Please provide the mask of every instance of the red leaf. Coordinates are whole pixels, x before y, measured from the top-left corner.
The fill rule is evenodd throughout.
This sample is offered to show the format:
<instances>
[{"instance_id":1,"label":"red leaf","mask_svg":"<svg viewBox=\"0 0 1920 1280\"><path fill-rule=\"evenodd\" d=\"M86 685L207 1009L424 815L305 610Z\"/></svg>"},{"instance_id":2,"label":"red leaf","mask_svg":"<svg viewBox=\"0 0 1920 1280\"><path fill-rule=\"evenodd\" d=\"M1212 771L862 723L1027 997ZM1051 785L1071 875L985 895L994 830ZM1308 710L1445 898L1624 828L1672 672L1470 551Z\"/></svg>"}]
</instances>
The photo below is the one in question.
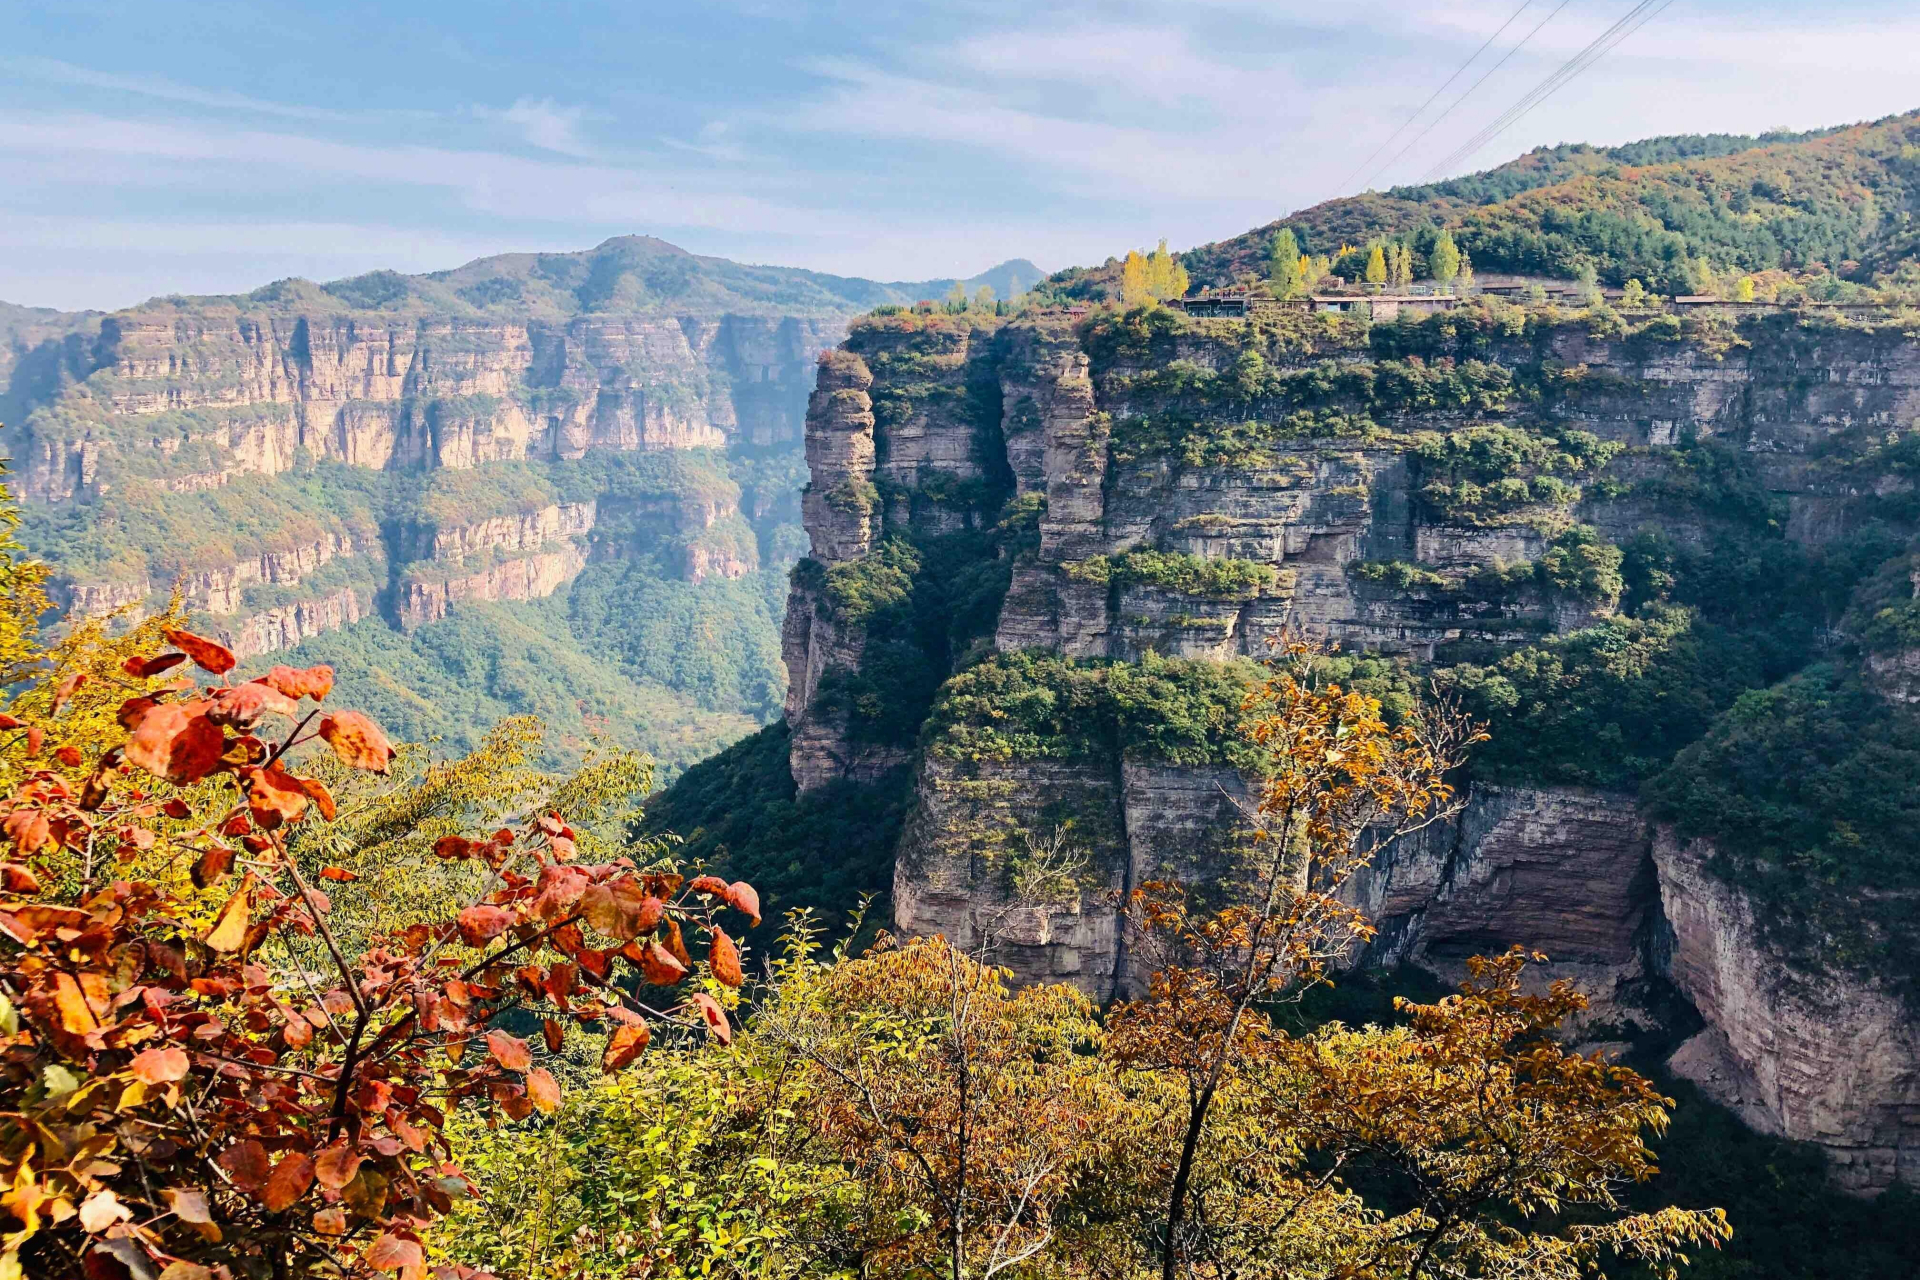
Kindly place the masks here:
<instances>
[{"instance_id":1,"label":"red leaf","mask_svg":"<svg viewBox=\"0 0 1920 1280\"><path fill-rule=\"evenodd\" d=\"M193 884L203 889L224 879L229 873L236 854L235 850L226 846L215 846L208 849L195 863L191 873Z\"/></svg>"},{"instance_id":2,"label":"red leaf","mask_svg":"<svg viewBox=\"0 0 1920 1280\"><path fill-rule=\"evenodd\" d=\"M145 695L125 700L118 709L117 718L119 724L130 731L136 729L144 716L158 705L157 699Z\"/></svg>"},{"instance_id":3,"label":"red leaf","mask_svg":"<svg viewBox=\"0 0 1920 1280\"><path fill-rule=\"evenodd\" d=\"M474 843L459 835L446 835L437 840L434 846L434 853L441 858L454 859L464 859L472 856L474 851Z\"/></svg>"},{"instance_id":4,"label":"red leaf","mask_svg":"<svg viewBox=\"0 0 1920 1280\"><path fill-rule=\"evenodd\" d=\"M250 681L214 694L208 715L214 723L248 731L268 715L294 716L297 709L293 700L272 687L257 681Z\"/></svg>"},{"instance_id":5,"label":"red leaf","mask_svg":"<svg viewBox=\"0 0 1920 1280\"><path fill-rule=\"evenodd\" d=\"M217 642L186 631L169 629L162 632L168 641L180 649L199 666L216 675L221 675L233 669L237 661L231 650Z\"/></svg>"},{"instance_id":6,"label":"red leaf","mask_svg":"<svg viewBox=\"0 0 1920 1280\"><path fill-rule=\"evenodd\" d=\"M319 734L332 748L341 761L351 767L384 774L390 767L394 753L383 732L373 721L360 712L347 710L324 717L319 726Z\"/></svg>"},{"instance_id":7,"label":"red leaf","mask_svg":"<svg viewBox=\"0 0 1920 1280\"><path fill-rule=\"evenodd\" d=\"M228 1148L218 1157L218 1161L240 1189L251 1192L263 1187L271 1173L269 1158L264 1146L258 1140L246 1139Z\"/></svg>"},{"instance_id":8,"label":"red leaf","mask_svg":"<svg viewBox=\"0 0 1920 1280\"><path fill-rule=\"evenodd\" d=\"M168 670L186 660L185 653L169 653L145 658L135 656L127 658L122 665L122 670L128 674L137 678L150 678Z\"/></svg>"},{"instance_id":9,"label":"red leaf","mask_svg":"<svg viewBox=\"0 0 1920 1280\"><path fill-rule=\"evenodd\" d=\"M44 811L36 808L15 809L0 826L24 856L30 856L53 845L51 825Z\"/></svg>"},{"instance_id":10,"label":"red leaf","mask_svg":"<svg viewBox=\"0 0 1920 1280\"><path fill-rule=\"evenodd\" d=\"M179 786L199 781L218 769L224 746L224 733L205 714L208 702L157 705L142 716L123 750L127 761Z\"/></svg>"},{"instance_id":11,"label":"red leaf","mask_svg":"<svg viewBox=\"0 0 1920 1280\"><path fill-rule=\"evenodd\" d=\"M315 1164L306 1154L291 1152L284 1156L272 1172L261 1195L262 1201L269 1211L278 1212L285 1210L301 1198L311 1186L315 1178Z\"/></svg>"},{"instance_id":12,"label":"red leaf","mask_svg":"<svg viewBox=\"0 0 1920 1280\"><path fill-rule=\"evenodd\" d=\"M323 1150L314 1162L314 1172L321 1185L331 1190L339 1190L353 1181L363 1160L362 1156L343 1142L337 1142Z\"/></svg>"},{"instance_id":13,"label":"red leaf","mask_svg":"<svg viewBox=\"0 0 1920 1280\"><path fill-rule=\"evenodd\" d=\"M559 1053L562 1049L564 1042L564 1031L560 1023L551 1018L545 1018L543 1022L542 1031L544 1041L550 1053Z\"/></svg>"},{"instance_id":14,"label":"red leaf","mask_svg":"<svg viewBox=\"0 0 1920 1280\"><path fill-rule=\"evenodd\" d=\"M726 900L730 887L727 882L716 876L704 874L695 878L688 887L693 892Z\"/></svg>"},{"instance_id":15,"label":"red leaf","mask_svg":"<svg viewBox=\"0 0 1920 1280\"><path fill-rule=\"evenodd\" d=\"M710 943L709 964L713 975L727 987L738 988L743 984L743 974L737 949L728 935L716 926Z\"/></svg>"},{"instance_id":16,"label":"red leaf","mask_svg":"<svg viewBox=\"0 0 1920 1280\"><path fill-rule=\"evenodd\" d=\"M64 705L78 689L86 684L88 677L85 672L74 672L65 677L57 686L51 707L51 714L56 716Z\"/></svg>"},{"instance_id":17,"label":"red leaf","mask_svg":"<svg viewBox=\"0 0 1920 1280\"><path fill-rule=\"evenodd\" d=\"M190 1064L187 1054L178 1047L151 1047L138 1054L128 1066L135 1078L149 1085L161 1085L182 1079L188 1072Z\"/></svg>"},{"instance_id":18,"label":"red leaf","mask_svg":"<svg viewBox=\"0 0 1920 1280\"><path fill-rule=\"evenodd\" d=\"M618 1026L609 1038L603 1055L602 1070L608 1073L616 1072L635 1060L649 1044L650 1032L645 1024Z\"/></svg>"},{"instance_id":19,"label":"red leaf","mask_svg":"<svg viewBox=\"0 0 1920 1280\"><path fill-rule=\"evenodd\" d=\"M347 1226L345 1211L337 1207L331 1207L317 1211L313 1216L312 1222L315 1232L322 1235L341 1235L345 1233Z\"/></svg>"},{"instance_id":20,"label":"red leaf","mask_svg":"<svg viewBox=\"0 0 1920 1280\"><path fill-rule=\"evenodd\" d=\"M425 1265L421 1246L416 1242L387 1233L376 1239L365 1256L367 1266L380 1271L394 1271Z\"/></svg>"},{"instance_id":21,"label":"red leaf","mask_svg":"<svg viewBox=\"0 0 1920 1280\"><path fill-rule=\"evenodd\" d=\"M283 1029L283 1034L288 1046L294 1049L302 1049L308 1046L313 1038L313 1027L303 1016L293 1015L288 1018Z\"/></svg>"},{"instance_id":22,"label":"red leaf","mask_svg":"<svg viewBox=\"0 0 1920 1280\"><path fill-rule=\"evenodd\" d=\"M712 996L702 992L690 996L689 1006L703 1021L721 1045L726 1046L731 1044L731 1028L725 1013L719 1004Z\"/></svg>"},{"instance_id":23,"label":"red leaf","mask_svg":"<svg viewBox=\"0 0 1920 1280\"><path fill-rule=\"evenodd\" d=\"M513 923L513 914L499 907L488 904L478 904L462 911L458 918L458 927L463 940L471 947L480 947L506 930Z\"/></svg>"},{"instance_id":24,"label":"red leaf","mask_svg":"<svg viewBox=\"0 0 1920 1280\"><path fill-rule=\"evenodd\" d=\"M245 771L249 812L256 825L270 832L285 823L297 822L304 814L309 803L308 796L297 779L275 764L259 770Z\"/></svg>"},{"instance_id":25,"label":"red leaf","mask_svg":"<svg viewBox=\"0 0 1920 1280\"><path fill-rule=\"evenodd\" d=\"M70 745L63 745L54 752L57 761L67 768L79 768L83 762L81 754L78 749Z\"/></svg>"},{"instance_id":26,"label":"red leaf","mask_svg":"<svg viewBox=\"0 0 1920 1280\"><path fill-rule=\"evenodd\" d=\"M295 781L319 809L324 819L330 822L335 819L337 811L336 804L330 792L324 784L316 779L296 776Z\"/></svg>"},{"instance_id":27,"label":"red leaf","mask_svg":"<svg viewBox=\"0 0 1920 1280\"><path fill-rule=\"evenodd\" d=\"M323 700L331 690L334 680L334 673L332 667L323 665L300 669L283 666L274 666L262 681L294 701L308 696L317 702Z\"/></svg>"},{"instance_id":28,"label":"red leaf","mask_svg":"<svg viewBox=\"0 0 1920 1280\"><path fill-rule=\"evenodd\" d=\"M490 1031L486 1037L489 1053L504 1069L517 1072L525 1072L530 1068L531 1058L527 1042L500 1031Z\"/></svg>"},{"instance_id":29,"label":"red leaf","mask_svg":"<svg viewBox=\"0 0 1920 1280\"><path fill-rule=\"evenodd\" d=\"M657 941L648 944L640 963L642 977L647 983L657 986L674 986L687 976L689 969Z\"/></svg>"}]
</instances>

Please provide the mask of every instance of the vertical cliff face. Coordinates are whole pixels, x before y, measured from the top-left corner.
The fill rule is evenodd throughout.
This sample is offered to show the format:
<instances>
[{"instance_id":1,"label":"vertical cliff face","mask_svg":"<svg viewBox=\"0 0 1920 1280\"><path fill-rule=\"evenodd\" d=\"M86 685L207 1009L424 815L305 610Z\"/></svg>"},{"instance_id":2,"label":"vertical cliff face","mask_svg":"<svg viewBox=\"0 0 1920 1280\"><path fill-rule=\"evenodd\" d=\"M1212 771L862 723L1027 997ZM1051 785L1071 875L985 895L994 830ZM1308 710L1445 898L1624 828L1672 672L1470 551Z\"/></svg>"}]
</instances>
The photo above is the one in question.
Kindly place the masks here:
<instances>
[{"instance_id":1,"label":"vertical cliff face","mask_svg":"<svg viewBox=\"0 0 1920 1280\"><path fill-rule=\"evenodd\" d=\"M1752 905L1737 888L1707 870L1714 850L1701 842L1685 843L1663 828L1653 843L1663 904L1672 928L1671 978L1704 1017L1707 1027L1683 1045L1672 1061L1673 1068L1762 1131L1816 1141L1828 1150L1836 1181L1852 1190L1873 1191L1897 1180L1920 1186L1920 1029L1910 1008L1883 984L1791 964L1765 942Z\"/></svg>"},{"instance_id":2,"label":"vertical cliff face","mask_svg":"<svg viewBox=\"0 0 1920 1280\"><path fill-rule=\"evenodd\" d=\"M1115 897L1151 875L1230 884L1244 843L1242 811L1257 782L1236 765L1229 728L1254 660L1287 628L1419 667L1483 661L1594 627L1623 608L1622 545L1641 557L1676 556L1738 536L1734 506L1762 504L1802 547L1832 541L1892 512L1911 485L1897 466L1872 472L1875 440L1920 422L1920 346L1896 326L1740 325L1713 316L1616 327L1495 312L1475 324L1365 326L1305 315L1255 323L1190 321L1162 312L1088 320L1042 315L1003 325L903 315L858 322L847 347L822 361L808 422L810 559L795 572L785 636L795 781L804 789L917 760L917 801L897 853L893 904L900 929L976 942L990 931L1021 978L1069 980L1101 999L1137 988L1145 975L1113 913ZM1626 793L1584 787L1472 783L1459 818L1385 852L1351 890L1381 931L1365 959L1459 974L1467 957L1519 943L1545 951L1594 1001L1580 1033L1600 1040L1669 1027L1676 987L1709 1023L1675 1067L1708 1081L1706 1043L1746 1072L1778 1049L1757 1030L1789 1009L1734 990L1765 972L1800 973L1739 921L1739 887L1683 870ZM1916 1176L1888 1129L1911 1105L1906 1006L1837 971L1827 996L1865 1009L1856 1034L1804 1002L1802 1084L1749 1092L1767 1128L1828 1146L1861 1190ZM900 648L876 648L891 595L915 601L934 588L926 564L967 529L983 531L962 571L1002 582L986 636L939 650L954 678L918 705L919 733L863 741L862 697L886 703ZM1060 836L1082 859L1077 888L1046 904L1015 903L1011 885L1034 840ZM1821 1026L1834 1044L1887 1043L1841 1086L1810 1093ZM1702 471L1724 458L1759 477L1748 491ZM1892 656L1882 682L1904 689Z\"/></svg>"},{"instance_id":3,"label":"vertical cliff face","mask_svg":"<svg viewBox=\"0 0 1920 1280\"><path fill-rule=\"evenodd\" d=\"M550 594L578 573L594 552L596 458L702 451L773 460L798 450L815 354L845 332L839 317L689 314L520 321L330 311L278 302L162 302L105 318L90 344L63 338L24 369L36 379L13 444L13 489L27 505L28 541L56 565L55 598L89 615L158 600L178 581L190 606L247 655L271 651L360 619L384 615L409 628L441 618L461 600L524 600ZM739 577L758 568L757 534L724 538L708 532L741 519L765 532L782 516L780 495L741 511L736 490L726 509L657 522L655 532L676 545L674 569L692 582ZM472 501L461 511L427 521L412 507L427 475L504 469L512 480L458 485ZM544 500L583 488L582 501Z\"/></svg>"}]
</instances>

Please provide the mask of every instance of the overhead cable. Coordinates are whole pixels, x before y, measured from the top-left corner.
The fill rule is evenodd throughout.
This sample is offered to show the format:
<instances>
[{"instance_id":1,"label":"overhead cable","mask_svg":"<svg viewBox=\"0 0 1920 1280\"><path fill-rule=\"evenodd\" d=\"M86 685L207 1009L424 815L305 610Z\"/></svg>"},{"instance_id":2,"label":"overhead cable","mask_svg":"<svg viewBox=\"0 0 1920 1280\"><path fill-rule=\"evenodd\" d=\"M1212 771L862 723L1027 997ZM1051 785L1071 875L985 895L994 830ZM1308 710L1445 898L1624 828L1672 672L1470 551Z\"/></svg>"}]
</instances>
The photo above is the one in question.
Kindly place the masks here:
<instances>
[{"instance_id":1,"label":"overhead cable","mask_svg":"<svg viewBox=\"0 0 1920 1280\"><path fill-rule=\"evenodd\" d=\"M1561 0L1560 4L1552 10L1494 64L1385 164L1376 169L1367 179L1368 186L1381 175L1390 170L1482 85L1524 47L1550 22L1570 4L1573 0Z\"/></svg>"},{"instance_id":2,"label":"overhead cable","mask_svg":"<svg viewBox=\"0 0 1920 1280\"><path fill-rule=\"evenodd\" d=\"M1467 59L1411 114L1340 182L1336 195L1349 189L1353 181L1410 126L1477 60L1481 57L1506 30L1533 4L1535 0L1522 0L1520 7Z\"/></svg>"},{"instance_id":3,"label":"overhead cable","mask_svg":"<svg viewBox=\"0 0 1920 1280\"><path fill-rule=\"evenodd\" d=\"M1430 168L1422 180L1432 181L1452 171L1526 116L1534 109L1670 6L1673 0L1641 0L1630 11L1489 124Z\"/></svg>"}]
</instances>

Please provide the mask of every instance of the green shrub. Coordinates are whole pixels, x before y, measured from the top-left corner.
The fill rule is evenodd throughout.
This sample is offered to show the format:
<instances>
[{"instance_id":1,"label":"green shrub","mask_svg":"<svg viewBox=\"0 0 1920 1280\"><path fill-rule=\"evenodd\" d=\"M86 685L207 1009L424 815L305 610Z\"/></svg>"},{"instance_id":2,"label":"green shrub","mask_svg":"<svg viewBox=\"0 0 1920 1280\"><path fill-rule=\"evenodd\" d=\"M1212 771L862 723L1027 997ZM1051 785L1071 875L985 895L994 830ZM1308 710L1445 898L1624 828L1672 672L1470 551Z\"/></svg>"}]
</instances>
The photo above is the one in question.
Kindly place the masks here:
<instances>
[{"instance_id":1,"label":"green shrub","mask_svg":"<svg viewBox=\"0 0 1920 1280\"><path fill-rule=\"evenodd\" d=\"M1218 599L1254 598L1277 583L1281 574L1272 566L1262 562L1223 557L1207 558L1176 552L1138 550L1111 557L1103 556L1062 564L1063 572L1075 580L1120 587L1145 585L1187 595Z\"/></svg>"}]
</instances>

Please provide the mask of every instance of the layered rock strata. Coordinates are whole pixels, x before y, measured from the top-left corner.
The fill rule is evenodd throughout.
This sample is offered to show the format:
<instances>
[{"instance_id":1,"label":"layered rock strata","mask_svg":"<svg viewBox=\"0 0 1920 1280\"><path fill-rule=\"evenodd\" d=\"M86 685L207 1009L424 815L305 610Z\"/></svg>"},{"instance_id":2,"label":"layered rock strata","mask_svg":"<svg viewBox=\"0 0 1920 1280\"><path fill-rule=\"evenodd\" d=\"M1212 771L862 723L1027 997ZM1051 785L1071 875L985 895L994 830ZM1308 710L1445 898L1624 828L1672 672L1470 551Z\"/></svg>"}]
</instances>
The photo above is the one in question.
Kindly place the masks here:
<instances>
[{"instance_id":1,"label":"layered rock strata","mask_svg":"<svg viewBox=\"0 0 1920 1280\"><path fill-rule=\"evenodd\" d=\"M1718 528L1712 503L1688 499L1677 446L1714 438L1752 458L1792 537L1812 543L1842 535L1863 519L1846 443L1920 422L1920 344L1892 328L1700 326L1614 338L1571 323L1525 328L1443 353L1330 322L1276 333L1233 322L1086 323L1046 316L1004 325L893 316L856 325L848 344L823 362L808 418L810 560L796 570L785 634L794 779L803 790L917 761L915 805L897 854L893 904L899 928L977 944L987 937L1021 978L1069 980L1101 999L1137 988L1145 969L1114 918L1114 897L1150 875L1231 878L1251 782L1224 762L1170 764L1138 744L1025 747L1014 725L993 750L872 740L846 706L866 678L880 549L892 538L916 544L1038 512L1032 537L995 541L1007 585L986 649L1058 655L1087 668L1161 655L1217 661L1260 656L1289 627L1355 649L1439 660L1467 645L1480 654L1587 627L1613 610L1616 588L1562 572L1586 540L1618 544L1651 529L1681 546L1702 546ZM1673 1065L1749 1110L1760 1127L1824 1145L1853 1189L1920 1180L1907 1133L1914 1110L1912 1012L1855 977L1804 975L1764 948L1734 886L1699 875L1647 826L1632 797L1594 790L1472 785L1459 817L1381 853L1350 890L1381 930L1364 959L1459 975L1468 956L1526 944L1553 957L1537 977L1572 977L1594 1002L1578 1034L1592 1040L1685 1025L1668 996L1675 987L1708 1023ZM1082 857L1078 888L1047 904L1014 905L1010 881L1032 839L1065 830ZM1482 475L1460 461L1479 442L1545 461ZM1907 697L1907 666L1888 658L1880 675L1894 697Z\"/></svg>"}]
</instances>

